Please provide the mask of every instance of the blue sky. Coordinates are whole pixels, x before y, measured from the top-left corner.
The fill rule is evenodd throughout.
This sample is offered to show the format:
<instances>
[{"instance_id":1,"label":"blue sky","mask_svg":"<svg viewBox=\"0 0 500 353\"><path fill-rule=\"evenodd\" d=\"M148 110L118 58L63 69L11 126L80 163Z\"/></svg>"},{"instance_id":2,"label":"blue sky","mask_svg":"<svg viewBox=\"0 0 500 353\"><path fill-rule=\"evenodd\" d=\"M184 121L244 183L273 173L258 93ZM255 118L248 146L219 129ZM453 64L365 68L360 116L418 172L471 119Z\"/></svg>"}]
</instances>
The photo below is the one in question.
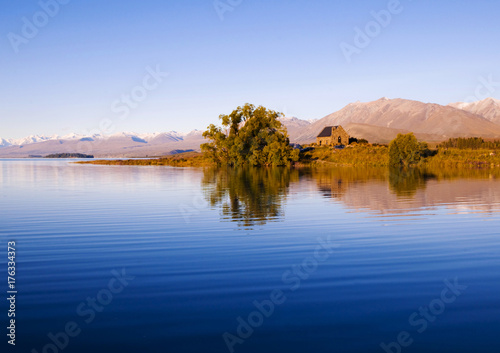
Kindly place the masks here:
<instances>
[{"instance_id":1,"label":"blue sky","mask_svg":"<svg viewBox=\"0 0 500 353\"><path fill-rule=\"evenodd\" d=\"M370 101L383 97L412 99L443 104L463 100L474 95L482 77L498 83L480 91L500 99L500 34L500 3L496 1L451 1L401 0L396 8L397 0L375 1L292 0L288 1L251 0L220 0L217 4L229 12L216 11L213 0L162 1L158 0L128 1L65 0L53 17L40 15L41 3L50 3L58 0L3 2L0 17L0 97L0 137L17 138L32 134L53 134L130 131L143 132L202 129L239 105L249 102L305 119L321 118L354 101ZM384 25L374 26L371 11L387 13L389 8L398 9ZM356 26L365 34L371 29L367 46L355 47ZM23 33L24 17L35 27L36 34L27 39ZM348 63L341 49L341 42L357 49ZM147 77L152 69L169 74L156 81ZM123 96L133 94L139 100L125 103ZM149 89L144 89L144 78Z\"/></svg>"}]
</instances>

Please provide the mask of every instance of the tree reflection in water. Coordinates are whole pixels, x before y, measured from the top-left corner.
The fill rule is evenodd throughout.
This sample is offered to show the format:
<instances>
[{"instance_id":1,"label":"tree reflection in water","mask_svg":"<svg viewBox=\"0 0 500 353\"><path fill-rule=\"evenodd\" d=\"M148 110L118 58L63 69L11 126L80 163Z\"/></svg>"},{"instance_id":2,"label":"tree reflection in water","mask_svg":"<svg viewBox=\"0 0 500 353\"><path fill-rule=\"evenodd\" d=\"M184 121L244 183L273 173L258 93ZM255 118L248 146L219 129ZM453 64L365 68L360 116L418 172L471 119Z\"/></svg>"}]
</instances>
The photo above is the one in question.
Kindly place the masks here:
<instances>
[{"instance_id":1,"label":"tree reflection in water","mask_svg":"<svg viewBox=\"0 0 500 353\"><path fill-rule=\"evenodd\" d=\"M240 227L249 228L258 225L263 225L270 221L279 221L283 216L283 204L288 192L290 183L299 180L299 171L288 168L223 168L219 169L205 169L202 183L205 196L211 207L219 207L224 218L238 223Z\"/></svg>"},{"instance_id":2,"label":"tree reflection in water","mask_svg":"<svg viewBox=\"0 0 500 353\"><path fill-rule=\"evenodd\" d=\"M397 196L406 197L411 197L416 194L418 189L424 189L426 186L428 180L432 179L436 179L436 175L428 171L422 169L416 168L389 168L389 184L390 188Z\"/></svg>"},{"instance_id":3,"label":"tree reflection in water","mask_svg":"<svg viewBox=\"0 0 500 353\"><path fill-rule=\"evenodd\" d=\"M370 210L380 212L394 212L407 213L419 208L454 203L457 198L473 203L478 202L487 194L493 204L500 197L491 181L500 179L500 170L494 169L458 169L442 168L433 170L427 169L408 169L333 167L329 168L294 169L286 168L234 168L208 169L204 171L203 188L205 196L210 205L219 209L224 219L237 223L240 227L250 229L255 226L263 225L269 222L282 220L284 216L284 205L291 184L300 180L302 185L308 191L308 183L314 183L321 196L339 201L346 207L355 210Z\"/></svg>"}]
</instances>

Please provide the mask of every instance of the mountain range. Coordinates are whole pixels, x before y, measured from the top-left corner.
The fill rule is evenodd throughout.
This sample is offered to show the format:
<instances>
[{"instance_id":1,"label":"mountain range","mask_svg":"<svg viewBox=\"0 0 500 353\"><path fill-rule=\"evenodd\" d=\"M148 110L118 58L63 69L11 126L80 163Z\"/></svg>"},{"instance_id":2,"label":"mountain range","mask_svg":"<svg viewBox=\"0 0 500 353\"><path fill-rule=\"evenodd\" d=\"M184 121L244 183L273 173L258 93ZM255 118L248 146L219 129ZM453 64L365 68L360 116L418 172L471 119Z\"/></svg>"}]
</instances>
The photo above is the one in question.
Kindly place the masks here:
<instances>
[{"instance_id":1,"label":"mountain range","mask_svg":"<svg viewBox=\"0 0 500 353\"><path fill-rule=\"evenodd\" d=\"M293 138L296 142L302 143L313 142L320 130L326 126L342 125L350 135L359 138L364 138L371 142L386 143L396 137L398 133L413 132L419 139L427 141L441 141L453 137L473 137L496 138L500 137L500 123L496 118L500 112L500 101L492 99L478 102L474 105L462 103L464 108L460 108L460 103L451 104L447 106L410 100L382 98L376 101L367 103L351 103L342 109L319 120L305 129L297 136Z\"/></svg>"},{"instance_id":2,"label":"mountain range","mask_svg":"<svg viewBox=\"0 0 500 353\"><path fill-rule=\"evenodd\" d=\"M492 98L488 98L483 100L475 102L469 103L453 103L448 106L450 106L483 116L485 118L493 123L500 124L500 100Z\"/></svg>"},{"instance_id":3,"label":"mountain range","mask_svg":"<svg viewBox=\"0 0 500 353\"><path fill-rule=\"evenodd\" d=\"M294 117L281 118L282 122L287 128L291 141L297 143L308 143L315 142L317 134L326 126L342 125L351 136L366 139L373 143L387 143L401 133L413 132L421 141L442 141L452 137L481 137L489 139L500 138L500 100L492 98L470 103L452 103L446 106L410 100L382 98L376 101L365 103L358 102L349 104L340 110L318 120L304 120ZM36 135L17 140L0 138L0 157L9 158L19 158L33 156L43 156L54 153L81 153L92 154L99 158L138 157L168 155L184 151L197 150L204 141L201 130L194 130L188 133L166 132L143 134L124 132L107 136L97 135L86 136L72 133L64 136L40 136Z\"/></svg>"},{"instance_id":4,"label":"mountain range","mask_svg":"<svg viewBox=\"0 0 500 353\"><path fill-rule=\"evenodd\" d=\"M48 154L63 153L78 153L91 154L97 157L104 158L135 157L158 156L178 153L184 151L198 150L201 143L203 143L202 131L194 130L186 134L174 132L139 134L128 132L117 133L109 136L103 136L98 134L89 136L72 134L60 137L32 136L18 140L11 140L1 139L0 152L0 157L9 158L20 158L32 156L44 156Z\"/></svg>"}]
</instances>

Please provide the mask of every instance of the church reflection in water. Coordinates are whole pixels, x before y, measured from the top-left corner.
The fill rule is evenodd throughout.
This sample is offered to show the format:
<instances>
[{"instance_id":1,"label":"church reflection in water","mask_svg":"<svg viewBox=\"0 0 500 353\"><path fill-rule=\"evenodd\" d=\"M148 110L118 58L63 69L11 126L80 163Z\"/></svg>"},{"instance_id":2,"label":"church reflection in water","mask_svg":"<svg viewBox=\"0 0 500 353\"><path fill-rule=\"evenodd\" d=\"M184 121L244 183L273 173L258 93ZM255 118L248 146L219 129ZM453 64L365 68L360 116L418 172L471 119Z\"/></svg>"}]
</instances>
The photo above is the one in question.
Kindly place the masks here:
<instances>
[{"instance_id":1,"label":"church reflection in water","mask_svg":"<svg viewBox=\"0 0 500 353\"><path fill-rule=\"evenodd\" d=\"M285 210L285 203L292 187L300 191L293 197L300 197L301 189L315 189L317 197L328 198L340 203L345 207L354 211L398 214L403 214L422 209L430 209L443 206L454 212L481 212L488 213L500 211L500 172L489 170L449 170L443 169L435 171L423 169L404 170L384 168L303 168L299 169L281 168L225 168L204 170L202 185L206 199L212 207L219 209L223 220L237 222L240 227L248 228L283 219Z\"/></svg>"}]
</instances>

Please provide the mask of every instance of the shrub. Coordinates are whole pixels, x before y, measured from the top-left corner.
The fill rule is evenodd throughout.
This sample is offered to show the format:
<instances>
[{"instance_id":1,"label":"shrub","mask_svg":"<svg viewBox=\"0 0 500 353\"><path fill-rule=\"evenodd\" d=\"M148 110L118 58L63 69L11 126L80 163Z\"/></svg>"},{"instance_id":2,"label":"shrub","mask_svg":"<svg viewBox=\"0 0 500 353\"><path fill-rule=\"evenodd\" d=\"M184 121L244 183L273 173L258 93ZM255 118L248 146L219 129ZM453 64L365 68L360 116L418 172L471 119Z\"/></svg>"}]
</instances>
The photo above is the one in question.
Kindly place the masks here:
<instances>
[{"instance_id":1,"label":"shrub","mask_svg":"<svg viewBox=\"0 0 500 353\"><path fill-rule=\"evenodd\" d=\"M427 144L423 144L419 143L413 133L407 134L399 134L389 145L389 164L394 167L398 166L402 167L406 167L418 164L421 161L423 152L428 149Z\"/></svg>"}]
</instances>

